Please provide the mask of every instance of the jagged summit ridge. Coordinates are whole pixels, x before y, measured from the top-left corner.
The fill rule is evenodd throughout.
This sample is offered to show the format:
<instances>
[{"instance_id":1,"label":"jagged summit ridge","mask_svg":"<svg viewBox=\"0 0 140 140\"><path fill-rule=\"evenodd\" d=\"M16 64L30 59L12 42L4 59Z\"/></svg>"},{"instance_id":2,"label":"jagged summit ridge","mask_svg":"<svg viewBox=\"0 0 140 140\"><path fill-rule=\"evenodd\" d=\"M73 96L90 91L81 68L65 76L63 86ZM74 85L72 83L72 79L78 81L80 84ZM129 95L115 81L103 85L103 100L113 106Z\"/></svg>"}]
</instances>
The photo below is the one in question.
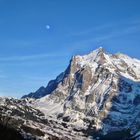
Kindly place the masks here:
<instances>
[{"instance_id":1,"label":"jagged summit ridge","mask_svg":"<svg viewBox=\"0 0 140 140\"><path fill-rule=\"evenodd\" d=\"M115 73L113 74L119 74L127 78L129 78L133 80L140 80L140 61L134 58L132 58L124 54L120 53L112 54L106 53L104 49L102 48L100 48L92 52L87 55L81 56L75 56L76 61L77 59L77 64L81 65L81 67L87 65L91 67L96 67L97 65L101 65L111 71Z\"/></svg>"}]
</instances>

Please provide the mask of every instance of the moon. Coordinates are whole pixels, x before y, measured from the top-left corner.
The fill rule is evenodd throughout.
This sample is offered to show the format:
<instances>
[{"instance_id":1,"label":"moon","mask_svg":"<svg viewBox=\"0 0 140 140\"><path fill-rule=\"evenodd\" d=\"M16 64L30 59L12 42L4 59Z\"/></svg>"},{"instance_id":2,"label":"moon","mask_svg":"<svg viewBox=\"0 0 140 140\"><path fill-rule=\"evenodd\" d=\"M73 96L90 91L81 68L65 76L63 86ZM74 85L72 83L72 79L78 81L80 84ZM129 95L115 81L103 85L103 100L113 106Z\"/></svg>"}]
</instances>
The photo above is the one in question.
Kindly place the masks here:
<instances>
[{"instance_id":1,"label":"moon","mask_svg":"<svg viewBox=\"0 0 140 140\"><path fill-rule=\"evenodd\" d=\"M46 25L46 29L49 30L50 29L50 25Z\"/></svg>"}]
</instances>

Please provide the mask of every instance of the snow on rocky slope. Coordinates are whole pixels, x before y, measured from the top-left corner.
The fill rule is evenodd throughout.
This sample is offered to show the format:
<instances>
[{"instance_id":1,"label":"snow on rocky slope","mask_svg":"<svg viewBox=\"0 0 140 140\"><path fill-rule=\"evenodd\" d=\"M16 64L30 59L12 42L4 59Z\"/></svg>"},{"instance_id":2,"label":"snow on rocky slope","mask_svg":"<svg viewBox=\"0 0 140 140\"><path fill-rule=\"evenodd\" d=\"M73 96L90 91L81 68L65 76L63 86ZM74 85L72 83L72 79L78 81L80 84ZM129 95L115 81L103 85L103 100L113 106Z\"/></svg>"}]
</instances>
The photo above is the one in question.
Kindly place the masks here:
<instances>
[{"instance_id":1,"label":"snow on rocky slope","mask_svg":"<svg viewBox=\"0 0 140 140\"><path fill-rule=\"evenodd\" d=\"M1 130L1 125L4 126L2 130L4 131L4 134L6 131L7 130L15 130L20 134L21 134L23 138L19 138L15 140L73 140L86 140L90 139L82 133L77 131L71 126L62 121L58 121L48 116L47 115L47 119L41 111L32 107L32 102L35 100L27 98L25 99L18 99L2 97L0 99L0 129ZM10 135L9 138L6 134L2 135L0 131L0 136L2 136L5 138L2 140L13 140L13 137L17 137L17 133L12 135L12 138L10 138L11 135L10 132L8 134Z\"/></svg>"},{"instance_id":2,"label":"snow on rocky slope","mask_svg":"<svg viewBox=\"0 0 140 140\"><path fill-rule=\"evenodd\" d=\"M140 140L140 61L136 59L120 53L114 54L109 54L104 51L102 47L86 55L72 57L69 65L66 70L62 73L54 80L50 81L46 87L42 87L34 93L23 96L23 99L5 98L0 98L0 125L9 126L15 129L22 134L25 140L29 140L33 139L40 140L89 140L93 139L108 140Z\"/></svg>"},{"instance_id":3,"label":"snow on rocky slope","mask_svg":"<svg viewBox=\"0 0 140 140\"><path fill-rule=\"evenodd\" d=\"M46 116L50 116L58 121L66 122L67 124L72 126L85 134L94 138L107 139L127 139L135 136L139 138L140 122L140 61L136 59L120 53L114 54L109 54L105 52L103 48L100 48L87 55L81 56L76 56L72 57L69 65L65 72L61 73L55 80L51 81L45 89L47 91L49 91L49 87L51 87L51 91L48 96L48 92L43 92L43 97L35 100L33 104L34 107L44 112ZM36 93L32 93L32 97L36 96Z\"/></svg>"}]
</instances>

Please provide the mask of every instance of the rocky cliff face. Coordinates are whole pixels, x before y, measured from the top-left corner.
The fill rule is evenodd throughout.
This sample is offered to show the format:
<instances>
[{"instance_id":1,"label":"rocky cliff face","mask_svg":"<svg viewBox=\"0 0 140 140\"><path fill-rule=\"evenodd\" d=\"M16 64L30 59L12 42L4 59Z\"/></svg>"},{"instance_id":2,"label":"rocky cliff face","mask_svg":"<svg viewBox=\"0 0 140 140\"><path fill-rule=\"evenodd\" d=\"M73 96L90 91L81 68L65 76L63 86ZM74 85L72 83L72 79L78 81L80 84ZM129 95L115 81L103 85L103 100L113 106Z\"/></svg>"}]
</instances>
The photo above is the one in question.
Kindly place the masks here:
<instances>
[{"instance_id":1,"label":"rocky cliff face","mask_svg":"<svg viewBox=\"0 0 140 140\"><path fill-rule=\"evenodd\" d=\"M33 106L41 110L46 114L52 116L58 120L60 120L72 125L82 131L84 128L84 133L91 136L95 137L106 138L110 138L113 136L117 139L130 138L134 137L138 137L139 133L140 123L140 61L120 53L116 54L109 54L104 51L103 48L100 48L87 55L81 56L74 56L71 60L69 65L65 72L61 74L54 80L50 82L46 88L43 89L43 95L41 91L39 94L45 96L38 99L33 103ZM34 92L33 97L37 94Z\"/></svg>"}]
</instances>

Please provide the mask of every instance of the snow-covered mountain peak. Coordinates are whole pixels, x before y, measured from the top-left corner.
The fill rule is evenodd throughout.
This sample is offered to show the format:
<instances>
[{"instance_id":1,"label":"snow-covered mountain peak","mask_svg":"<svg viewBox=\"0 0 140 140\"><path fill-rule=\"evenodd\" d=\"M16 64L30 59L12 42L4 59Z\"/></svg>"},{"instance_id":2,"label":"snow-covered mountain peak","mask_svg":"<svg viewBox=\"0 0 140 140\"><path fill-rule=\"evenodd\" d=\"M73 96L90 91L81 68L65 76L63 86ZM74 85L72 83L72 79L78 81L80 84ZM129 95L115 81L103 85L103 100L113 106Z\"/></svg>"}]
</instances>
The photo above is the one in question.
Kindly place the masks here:
<instances>
[{"instance_id":1,"label":"snow-covered mountain peak","mask_svg":"<svg viewBox=\"0 0 140 140\"><path fill-rule=\"evenodd\" d=\"M87 57L85 56L90 57L96 57L97 55L105 53L105 50L101 47L97 48L96 50L94 50L88 54L84 56Z\"/></svg>"},{"instance_id":2,"label":"snow-covered mountain peak","mask_svg":"<svg viewBox=\"0 0 140 140\"><path fill-rule=\"evenodd\" d=\"M79 55L73 56L67 69L58 76L57 75L56 79L52 80L48 83L47 87L42 87L34 93L30 93L30 94L26 96L22 96L25 98L26 97L38 98L42 97L51 93L56 89L58 85L60 86L59 82L60 83L63 82L63 85L66 81L66 77L69 77L69 81L70 83L71 79L74 79L78 70L82 71L83 70L87 72L87 71L90 72L86 75L90 75L92 78L94 75L96 70L100 67L100 69L105 69L109 71L111 73L118 76L122 76L129 79L136 81L140 81L140 60L138 60L134 58L132 58L126 55L121 53L111 54L107 52L101 47L99 47L99 48L93 51L88 54L84 55Z\"/></svg>"},{"instance_id":3,"label":"snow-covered mountain peak","mask_svg":"<svg viewBox=\"0 0 140 140\"><path fill-rule=\"evenodd\" d=\"M78 55L73 57L80 61L92 61L96 59L98 57L104 54L105 52L103 48L101 47L93 51L88 54L84 55Z\"/></svg>"},{"instance_id":4,"label":"snow-covered mountain peak","mask_svg":"<svg viewBox=\"0 0 140 140\"><path fill-rule=\"evenodd\" d=\"M137 81L139 81L140 79L140 61L134 58L132 58L122 53L110 54L104 51L105 50L101 47L97 49L86 55L80 55L74 56L71 62L76 65L80 67L90 66L88 67L92 68L93 73L95 70L99 65L107 69L111 72L115 74L118 74L130 79Z\"/></svg>"}]
</instances>

